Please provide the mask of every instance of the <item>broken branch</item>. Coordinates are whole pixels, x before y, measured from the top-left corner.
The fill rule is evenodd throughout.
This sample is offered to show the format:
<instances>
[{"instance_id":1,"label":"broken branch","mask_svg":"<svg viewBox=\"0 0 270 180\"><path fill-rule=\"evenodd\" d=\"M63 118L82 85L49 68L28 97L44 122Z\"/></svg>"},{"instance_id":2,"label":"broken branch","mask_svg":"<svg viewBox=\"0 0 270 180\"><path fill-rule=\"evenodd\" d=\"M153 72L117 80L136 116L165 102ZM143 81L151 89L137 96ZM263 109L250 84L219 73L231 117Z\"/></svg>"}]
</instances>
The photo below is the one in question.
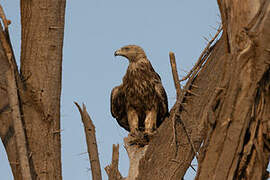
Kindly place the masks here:
<instances>
[{"instance_id":1,"label":"broken branch","mask_svg":"<svg viewBox=\"0 0 270 180\"><path fill-rule=\"evenodd\" d=\"M172 52L169 53L169 54L171 66L173 78L176 91L177 97L177 99L179 99L181 95L181 90L179 78L177 70L176 62L174 53Z\"/></svg>"},{"instance_id":2,"label":"broken branch","mask_svg":"<svg viewBox=\"0 0 270 180\"><path fill-rule=\"evenodd\" d=\"M109 180L119 180L123 179L123 178L118 169L119 159L119 144L115 145L114 143L113 146L112 160L111 164L105 167L105 170L109 178Z\"/></svg>"},{"instance_id":3,"label":"broken branch","mask_svg":"<svg viewBox=\"0 0 270 180\"><path fill-rule=\"evenodd\" d=\"M74 103L77 107L80 113L81 117L84 127L86 138L87 145L89 158L90 163L91 167L92 177L93 180L100 180L102 179L101 172L100 163L98 153L97 143L96 142L95 127L88 113L84 104L83 105L83 109L81 109L81 108L77 102L74 102Z\"/></svg>"}]
</instances>

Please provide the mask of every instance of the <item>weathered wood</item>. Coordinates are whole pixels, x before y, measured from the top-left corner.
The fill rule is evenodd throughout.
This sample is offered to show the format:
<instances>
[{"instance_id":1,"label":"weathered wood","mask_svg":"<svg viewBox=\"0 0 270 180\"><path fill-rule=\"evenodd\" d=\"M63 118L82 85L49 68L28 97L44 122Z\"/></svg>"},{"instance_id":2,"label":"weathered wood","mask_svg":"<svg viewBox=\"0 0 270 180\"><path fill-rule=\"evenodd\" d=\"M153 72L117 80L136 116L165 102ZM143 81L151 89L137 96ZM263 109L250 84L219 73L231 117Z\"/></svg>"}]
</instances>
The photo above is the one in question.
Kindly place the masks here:
<instances>
[{"instance_id":1,"label":"weathered wood","mask_svg":"<svg viewBox=\"0 0 270 180\"><path fill-rule=\"evenodd\" d=\"M16 139L16 145L19 155L19 161L21 169L22 177L23 179L27 179L31 180L32 179L31 174L29 162L26 140L26 136L25 136L23 123L21 117L20 106L17 89L16 80L13 68L10 69L10 70L6 72L7 82L7 92L9 100L9 104L11 109L11 113L13 121L14 130Z\"/></svg>"},{"instance_id":2,"label":"weathered wood","mask_svg":"<svg viewBox=\"0 0 270 180\"><path fill-rule=\"evenodd\" d=\"M54 0L44 1L40 0L34 1L21 0L21 20L22 30L21 53L21 74L23 85L19 87L19 93L21 104L21 111L24 123L30 157L30 166L33 179L62 179L61 166L60 126L60 106L61 84L62 53L63 41L64 20L65 6L65 0ZM50 27L57 25L60 29L50 29ZM14 180L21 179L15 173ZM12 152L15 149L5 149ZM18 171L13 169L13 173ZM13 164L18 162L9 162ZM16 168L14 165L10 167Z\"/></svg>"},{"instance_id":3,"label":"weathered wood","mask_svg":"<svg viewBox=\"0 0 270 180\"><path fill-rule=\"evenodd\" d=\"M4 25L4 29L1 24L0 33L0 121L1 123L0 128L0 136L6 150L8 159L12 170L14 179L31 179L31 175L25 136L21 116L20 107L20 103L18 97L18 91L21 84L17 67L9 36L8 26L11 22L7 20L3 9L0 4L0 16Z\"/></svg>"},{"instance_id":4,"label":"weathered wood","mask_svg":"<svg viewBox=\"0 0 270 180\"><path fill-rule=\"evenodd\" d=\"M111 164L105 167L105 170L109 178L109 180L122 180L123 178L118 169L119 159L119 144L115 145L113 144L112 160ZM128 179L129 178L125 179L128 180Z\"/></svg>"},{"instance_id":5,"label":"weathered wood","mask_svg":"<svg viewBox=\"0 0 270 180\"><path fill-rule=\"evenodd\" d=\"M85 132L87 145L88 152L90 165L91 165L92 179L95 180L100 180L102 179L101 172L99 157L98 153L98 149L96 139L95 131L95 127L88 113L84 104L83 105L83 109L81 109L81 108L77 102L74 102L78 109L80 113Z\"/></svg>"},{"instance_id":6,"label":"weathered wood","mask_svg":"<svg viewBox=\"0 0 270 180\"><path fill-rule=\"evenodd\" d=\"M196 179L265 179L268 174L266 170L269 161L270 151L265 142L270 142L268 125L270 113L269 110L270 103L269 74L270 55L267 49L269 49L270 35L270 1L240 1L226 0L218 3L223 11L222 21L226 24L223 28L227 38L230 55L224 49L224 52L229 58L222 59L227 62L227 68L222 69L224 72L223 80L225 85L221 95L214 100L220 103L213 106L212 113L215 118L214 125L208 128L208 134L205 140L201 155L201 159Z\"/></svg>"},{"instance_id":7,"label":"weathered wood","mask_svg":"<svg viewBox=\"0 0 270 180\"><path fill-rule=\"evenodd\" d=\"M176 91L177 99L180 98L181 94L181 89L179 77L177 70L177 67L174 53L172 52L169 53L171 67L172 71L173 78Z\"/></svg>"}]
</instances>

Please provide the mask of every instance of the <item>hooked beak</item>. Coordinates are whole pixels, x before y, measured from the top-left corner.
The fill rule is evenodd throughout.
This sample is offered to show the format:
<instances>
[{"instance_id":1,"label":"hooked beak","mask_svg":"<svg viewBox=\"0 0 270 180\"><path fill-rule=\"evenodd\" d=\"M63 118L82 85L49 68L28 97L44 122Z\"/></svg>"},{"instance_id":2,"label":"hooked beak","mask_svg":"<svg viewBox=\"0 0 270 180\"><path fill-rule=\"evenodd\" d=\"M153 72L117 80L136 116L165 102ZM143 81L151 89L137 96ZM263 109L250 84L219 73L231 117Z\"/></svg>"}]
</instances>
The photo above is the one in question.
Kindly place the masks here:
<instances>
[{"instance_id":1,"label":"hooked beak","mask_svg":"<svg viewBox=\"0 0 270 180\"><path fill-rule=\"evenodd\" d=\"M120 56L121 54L120 50L116 50L118 51L115 51L114 56Z\"/></svg>"}]
</instances>

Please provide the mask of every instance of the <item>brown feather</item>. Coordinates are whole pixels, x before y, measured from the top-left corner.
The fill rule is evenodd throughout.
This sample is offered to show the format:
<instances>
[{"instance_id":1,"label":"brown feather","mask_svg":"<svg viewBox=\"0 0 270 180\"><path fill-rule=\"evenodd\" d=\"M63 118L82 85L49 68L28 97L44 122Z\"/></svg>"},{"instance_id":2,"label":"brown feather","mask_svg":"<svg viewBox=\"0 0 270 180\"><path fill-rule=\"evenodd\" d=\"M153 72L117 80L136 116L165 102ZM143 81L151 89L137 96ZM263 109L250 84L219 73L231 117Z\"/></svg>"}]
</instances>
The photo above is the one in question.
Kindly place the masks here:
<instances>
[{"instance_id":1,"label":"brown feather","mask_svg":"<svg viewBox=\"0 0 270 180\"><path fill-rule=\"evenodd\" d=\"M149 111L154 108L157 114L157 127L159 127L165 118L168 114L168 105L167 96L165 90L162 85L160 77L154 70L150 62L147 58L143 50L139 47L134 45L130 45L122 48L114 54L119 54L129 59L129 65L126 73L123 79L123 83L119 86L115 87L112 91L111 96L111 110L112 116L116 118L119 125L129 131L130 129L128 124L127 115L127 111L132 108L136 111L139 118L139 130L144 130L144 123L146 115L146 111ZM128 49L124 48L128 47Z\"/></svg>"}]
</instances>

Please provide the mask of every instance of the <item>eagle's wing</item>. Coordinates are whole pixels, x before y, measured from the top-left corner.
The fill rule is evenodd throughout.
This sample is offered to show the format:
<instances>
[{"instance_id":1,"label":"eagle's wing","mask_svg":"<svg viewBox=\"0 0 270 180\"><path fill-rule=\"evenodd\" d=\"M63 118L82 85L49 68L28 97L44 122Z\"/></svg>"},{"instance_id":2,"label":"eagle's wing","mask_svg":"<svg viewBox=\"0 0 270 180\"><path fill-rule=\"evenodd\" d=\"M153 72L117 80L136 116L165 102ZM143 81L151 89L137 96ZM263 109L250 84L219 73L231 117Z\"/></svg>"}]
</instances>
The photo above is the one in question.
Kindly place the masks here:
<instances>
[{"instance_id":1,"label":"eagle's wing","mask_svg":"<svg viewBox=\"0 0 270 180\"><path fill-rule=\"evenodd\" d=\"M125 96L122 90L121 86L117 86L115 87L114 87L111 93L110 103L111 107L111 113L114 118L116 118L117 121L119 125L128 131L130 131L129 125L128 122L126 109L125 104Z\"/></svg>"},{"instance_id":2,"label":"eagle's wing","mask_svg":"<svg viewBox=\"0 0 270 180\"><path fill-rule=\"evenodd\" d=\"M160 82L155 85L155 90L158 98L158 102L157 117L157 127L161 126L160 125L169 114L168 111L168 101L166 92L161 83L162 82Z\"/></svg>"}]
</instances>

